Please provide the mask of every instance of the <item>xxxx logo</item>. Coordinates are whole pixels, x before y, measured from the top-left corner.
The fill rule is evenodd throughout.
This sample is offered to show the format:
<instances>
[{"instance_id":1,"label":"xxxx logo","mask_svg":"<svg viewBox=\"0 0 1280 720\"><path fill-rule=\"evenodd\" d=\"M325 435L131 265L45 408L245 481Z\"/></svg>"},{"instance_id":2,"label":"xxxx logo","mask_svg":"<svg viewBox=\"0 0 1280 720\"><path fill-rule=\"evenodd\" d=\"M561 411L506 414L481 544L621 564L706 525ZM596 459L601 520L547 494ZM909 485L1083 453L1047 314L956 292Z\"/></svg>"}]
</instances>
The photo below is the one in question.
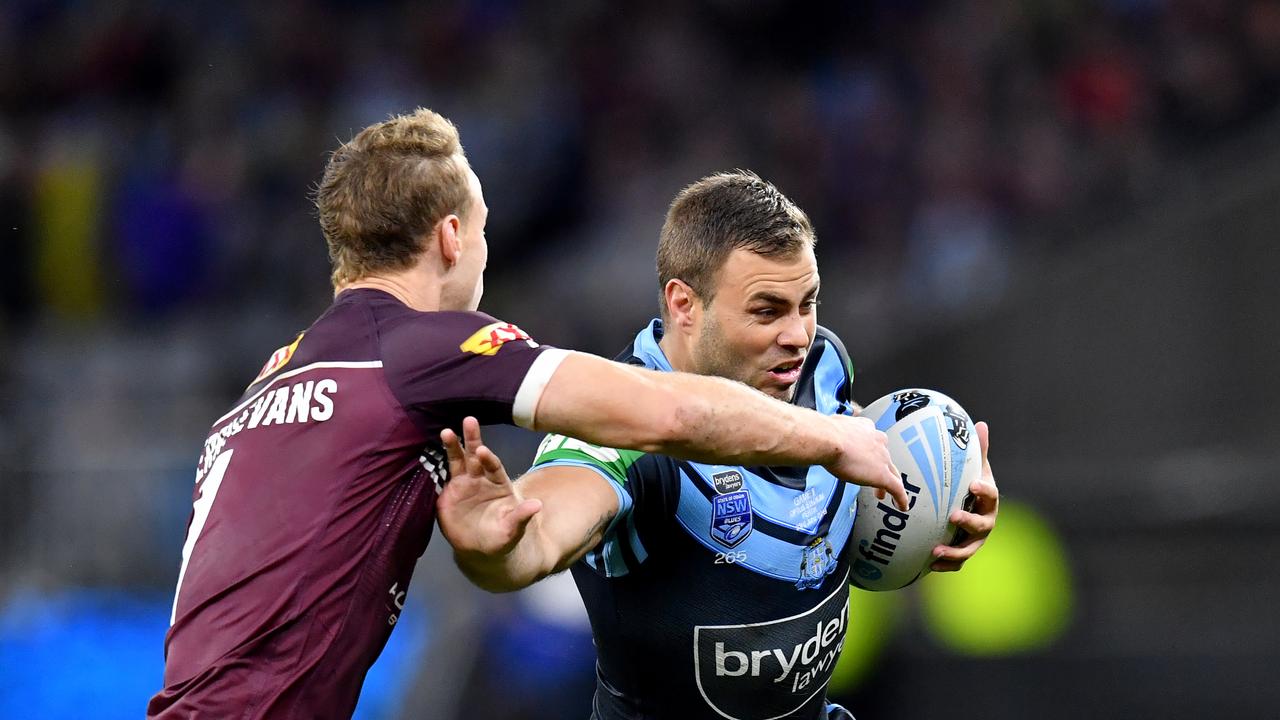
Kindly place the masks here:
<instances>
[{"instance_id":1,"label":"xxxx logo","mask_svg":"<svg viewBox=\"0 0 1280 720\"><path fill-rule=\"evenodd\" d=\"M491 356L497 353L501 346L511 341L524 341L533 346L537 346L526 333L511 323L496 322L488 325L477 331L460 345L460 350L480 355Z\"/></svg>"},{"instance_id":2,"label":"xxxx logo","mask_svg":"<svg viewBox=\"0 0 1280 720\"><path fill-rule=\"evenodd\" d=\"M251 384L255 384L277 371L288 363L292 357L302 338L305 333L300 333L292 343L276 350L264 365L257 376Z\"/></svg>"}]
</instances>

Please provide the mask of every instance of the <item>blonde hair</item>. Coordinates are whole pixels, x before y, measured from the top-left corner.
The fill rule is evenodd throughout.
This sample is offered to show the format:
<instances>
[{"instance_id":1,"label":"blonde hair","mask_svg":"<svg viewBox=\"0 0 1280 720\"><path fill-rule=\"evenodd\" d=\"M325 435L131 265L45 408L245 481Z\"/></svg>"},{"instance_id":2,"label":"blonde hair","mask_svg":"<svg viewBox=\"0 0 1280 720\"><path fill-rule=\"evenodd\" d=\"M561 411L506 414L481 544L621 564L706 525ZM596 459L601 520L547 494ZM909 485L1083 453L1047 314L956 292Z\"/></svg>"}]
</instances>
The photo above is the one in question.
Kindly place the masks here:
<instances>
[{"instance_id":1,"label":"blonde hair","mask_svg":"<svg viewBox=\"0 0 1280 720\"><path fill-rule=\"evenodd\" d=\"M428 109L418 108L412 113L395 116L366 128L331 154L314 198L332 266L332 281L336 287L381 272L411 268L424 248L422 238L450 213L464 218L471 201L467 164L456 127L444 117Z\"/></svg>"}]
</instances>

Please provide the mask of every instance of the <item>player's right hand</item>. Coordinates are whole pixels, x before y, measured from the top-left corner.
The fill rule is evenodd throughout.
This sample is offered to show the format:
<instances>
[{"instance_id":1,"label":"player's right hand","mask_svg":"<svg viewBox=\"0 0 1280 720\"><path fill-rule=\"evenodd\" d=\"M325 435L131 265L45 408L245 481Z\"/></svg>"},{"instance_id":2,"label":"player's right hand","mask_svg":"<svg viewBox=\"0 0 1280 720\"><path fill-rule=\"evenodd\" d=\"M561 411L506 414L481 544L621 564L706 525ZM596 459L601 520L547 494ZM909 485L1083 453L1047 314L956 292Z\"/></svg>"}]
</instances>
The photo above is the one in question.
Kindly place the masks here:
<instances>
[{"instance_id":1,"label":"player's right hand","mask_svg":"<svg viewBox=\"0 0 1280 720\"><path fill-rule=\"evenodd\" d=\"M543 503L536 499L524 500L507 474L501 460L484 445L478 420L468 416L463 423L464 444L452 430L446 429L441 432L441 439L449 459L450 479L444 486L437 500L437 515L441 530L456 552L465 555L500 556L509 553L524 535L527 525L541 509Z\"/></svg>"},{"instance_id":2,"label":"player's right hand","mask_svg":"<svg viewBox=\"0 0 1280 720\"><path fill-rule=\"evenodd\" d=\"M860 485L877 488L877 497L882 498L887 494L892 496L897 507L905 512L909 506L909 500L900 474L893 462L889 452L887 435L876 428L874 422L868 418L834 415L830 419L838 423L839 436L842 442L842 452L834 462L825 467L840 479Z\"/></svg>"}]
</instances>

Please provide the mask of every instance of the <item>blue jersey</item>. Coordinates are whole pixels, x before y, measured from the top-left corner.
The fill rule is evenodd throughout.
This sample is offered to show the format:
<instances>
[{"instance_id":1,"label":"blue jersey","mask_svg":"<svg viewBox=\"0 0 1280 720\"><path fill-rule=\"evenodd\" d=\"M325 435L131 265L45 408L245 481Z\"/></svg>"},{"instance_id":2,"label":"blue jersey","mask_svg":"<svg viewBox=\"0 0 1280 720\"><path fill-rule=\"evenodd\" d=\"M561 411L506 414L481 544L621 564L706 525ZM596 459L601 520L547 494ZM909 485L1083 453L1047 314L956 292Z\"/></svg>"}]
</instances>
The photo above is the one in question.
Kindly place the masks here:
<instances>
[{"instance_id":1,"label":"blue jersey","mask_svg":"<svg viewBox=\"0 0 1280 720\"><path fill-rule=\"evenodd\" d=\"M598 652L598 685L593 706L595 718L823 719L839 711L826 703L825 691L848 629L849 561L846 547L855 518L857 487L841 481L821 467L742 467L680 461L667 456L601 447L550 434L540 446L534 467L579 466L597 471L618 493L620 508L601 543L571 569L588 611ZM829 414L851 414L852 365L838 337L820 326L803 366L793 403ZM658 370L672 370L660 347L662 324L655 319L619 359Z\"/></svg>"}]
</instances>

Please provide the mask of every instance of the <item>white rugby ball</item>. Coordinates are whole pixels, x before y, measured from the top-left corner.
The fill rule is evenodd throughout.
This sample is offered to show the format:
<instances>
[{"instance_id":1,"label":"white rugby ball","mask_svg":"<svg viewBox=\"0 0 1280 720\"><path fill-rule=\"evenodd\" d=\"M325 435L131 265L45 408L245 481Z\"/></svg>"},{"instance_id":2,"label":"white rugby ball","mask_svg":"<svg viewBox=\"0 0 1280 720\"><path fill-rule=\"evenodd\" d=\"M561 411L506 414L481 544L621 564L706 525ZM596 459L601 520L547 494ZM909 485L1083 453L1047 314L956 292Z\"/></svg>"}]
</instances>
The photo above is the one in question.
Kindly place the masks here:
<instances>
[{"instance_id":1,"label":"white rugby ball","mask_svg":"<svg viewBox=\"0 0 1280 720\"><path fill-rule=\"evenodd\" d=\"M958 528L947 520L954 510L971 504L969 486L981 476L981 450L972 419L959 404L939 391L912 388L892 393L873 402L860 413L887 434L890 455L902 476L911 504L907 511L898 510L891 498L877 499L874 488L862 488L857 499L857 514L852 533L851 582L864 589L875 591L893 590L906 586L928 573L933 559L932 548L956 541Z\"/></svg>"}]
</instances>

